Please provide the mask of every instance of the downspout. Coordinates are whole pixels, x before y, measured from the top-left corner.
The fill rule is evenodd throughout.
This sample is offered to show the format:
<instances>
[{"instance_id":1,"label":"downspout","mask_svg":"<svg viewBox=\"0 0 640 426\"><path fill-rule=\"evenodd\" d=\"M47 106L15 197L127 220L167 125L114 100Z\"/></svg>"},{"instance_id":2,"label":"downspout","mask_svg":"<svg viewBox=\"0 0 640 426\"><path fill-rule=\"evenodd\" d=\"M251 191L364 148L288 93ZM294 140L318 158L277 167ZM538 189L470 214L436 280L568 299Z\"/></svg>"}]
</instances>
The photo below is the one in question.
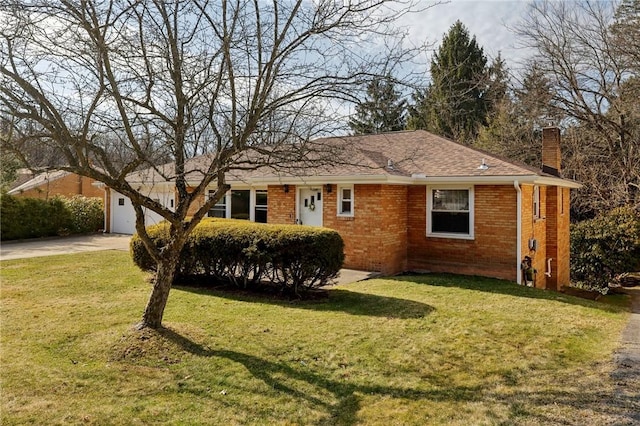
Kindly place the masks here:
<instances>
[{"instance_id":1,"label":"downspout","mask_svg":"<svg viewBox=\"0 0 640 426\"><path fill-rule=\"evenodd\" d=\"M521 263L522 253L521 241L522 229L522 214L521 210L522 198L522 193L518 180L514 180L514 187L517 193L517 235L516 239L517 243L516 266L517 284L521 285L522 283Z\"/></svg>"}]
</instances>

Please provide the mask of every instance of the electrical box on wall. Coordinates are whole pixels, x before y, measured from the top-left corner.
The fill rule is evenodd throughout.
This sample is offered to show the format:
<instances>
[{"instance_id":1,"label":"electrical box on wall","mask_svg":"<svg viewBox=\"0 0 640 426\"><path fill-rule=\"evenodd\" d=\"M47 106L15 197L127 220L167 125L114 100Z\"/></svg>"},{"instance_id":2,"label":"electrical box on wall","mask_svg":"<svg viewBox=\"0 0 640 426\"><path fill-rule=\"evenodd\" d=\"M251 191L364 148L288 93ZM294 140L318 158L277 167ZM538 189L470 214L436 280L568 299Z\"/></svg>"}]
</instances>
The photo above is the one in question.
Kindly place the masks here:
<instances>
[{"instance_id":1,"label":"electrical box on wall","mask_svg":"<svg viewBox=\"0 0 640 426\"><path fill-rule=\"evenodd\" d=\"M530 238L529 241L529 250L535 251L536 249L537 251L537 240L534 238Z\"/></svg>"}]
</instances>

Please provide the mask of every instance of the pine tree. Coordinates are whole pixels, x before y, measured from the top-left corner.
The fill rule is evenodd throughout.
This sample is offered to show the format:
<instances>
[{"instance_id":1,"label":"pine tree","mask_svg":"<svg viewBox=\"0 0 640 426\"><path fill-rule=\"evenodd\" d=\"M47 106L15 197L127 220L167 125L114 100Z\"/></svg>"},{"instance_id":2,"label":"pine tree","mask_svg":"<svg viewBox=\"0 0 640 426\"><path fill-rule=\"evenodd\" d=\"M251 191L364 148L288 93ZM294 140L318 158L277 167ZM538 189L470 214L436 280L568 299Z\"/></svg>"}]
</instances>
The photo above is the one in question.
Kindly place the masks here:
<instances>
[{"instance_id":1,"label":"pine tree","mask_svg":"<svg viewBox=\"0 0 640 426\"><path fill-rule=\"evenodd\" d=\"M458 20L444 37L441 45L431 62L430 70L432 82L425 92L414 94L414 99L422 102L413 106L409 124L413 128L421 128L423 124L428 131L470 144L476 136L481 125L485 124L490 101L486 98L488 77L487 60L481 47L477 44L475 36L471 37L468 29Z\"/></svg>"},{"instance_id":2,"label":"pine tree","mask_svg":"<svg viewBox=\"0 0 640 426\"><path fill-rule=\"evenodd\" d=\"M401 99L401 94L396 90L391 75L384 77L380 77L376 78L370 82L367 88L367 95L364 101L356 106L356 114L349 121L349 126L355 134L374 134L392 131L404 130L406 123L406 101Z\"/></svg>"}]
</instances>

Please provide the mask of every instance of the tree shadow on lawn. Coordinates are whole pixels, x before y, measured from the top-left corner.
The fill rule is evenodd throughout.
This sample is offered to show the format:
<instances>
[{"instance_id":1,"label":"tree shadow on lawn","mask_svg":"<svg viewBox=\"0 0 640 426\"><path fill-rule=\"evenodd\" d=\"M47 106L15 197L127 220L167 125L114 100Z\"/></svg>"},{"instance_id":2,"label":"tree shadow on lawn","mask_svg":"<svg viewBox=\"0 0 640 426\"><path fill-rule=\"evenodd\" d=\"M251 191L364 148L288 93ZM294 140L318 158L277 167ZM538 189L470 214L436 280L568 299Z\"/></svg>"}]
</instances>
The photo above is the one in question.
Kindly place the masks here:
<instances>
[{"instance_id":1,"label":"tree shadow on lawn","mask_svg":"<svg viewBox=\"0 0 640 426\"><path fill-rule=\"evenodd\" d=\"M523 286L510 281L476 276L468 276L440 273L428 274L402 275L384 279L395 281L408 282L433 286L465 289L497 294L508 295L518 297L536 299L557 301L573 305L577 305L592 308L596 308L610 312L619 312L628 311L628 308L567 295L563 293L554 291L534 288Z\"/></svg>"},{"instance_id":2,"label":"tree shadow on lawn","mask_svg":"<svg viewBox=\"0 0 640 426\"><path fill-rule=\"evenodd\" d=\"M358 292L337 288L327 289L325 297L313 300L294 300L290 301L248 292L210 288L184 286L176 285L173 289L204 295L219 297L236 301L265 303L279 306L318 311L337 312L343 312L351 315L381 317L400 319L422 318L430 314L435 309L427 304L410 300Z\"/></svg>"},{"instance_id":3,"label":"tree shadow on lawn","mask_svg":"<svg viewBox=\"0 0 640 426\"><path fill-rule=\"evenodd\" d=\"M532 391L524 383L529 382L537 371L520 372L516 381L499 385L454 386L447 380L428 381L425 387L432 385L433 389L421 389L373 384L352 383L347 380L335 380L302 367L291 366L284 363L270 361L250 354L229 350L214 350L197 343L169 327L158 330L160 336L186 352L199 357L217 357L241 364L253 376L275 390L298 400L307 402L326 411L327 416L317 423L321 425L351 425L363 421L357 417L363 403L361 395L419 401L449 402L462 404L473 403L486 403L489 411L497 404L508 408L507 423L523 421L541 424L572 424L586 415L595 416L594 424L636 424L640 406L637 387L632 387L625 393L606 390L587 384L580 392L576 392L573 383L558 382L556 386L544 386ZM337 403L315 396L304 390L308 385L333 395ZM296 389L296 382L302 385Z\"/></svg>"},{"instance_id":4,"label":"tree shadow on lawn","mask_svg":"<svg viewBox=\"0 0 640 426\"><path fill-rule=\"evenodd\" d=\"M470 387L462 386L447 386L426 390L378 385L367 385L334 380L303 368L297 369L285 364L270 361L248 354L230 350L213 350L199 344L169 328L162 328L158 333L187 352L200 357L214 357L223 358L241 364L256 378L262 381L271 388L301 400L305 400L317 407L323 407L328 412L329 416L318 423L332 425L336 424L351 425L359 422L357 415L361 407L360 395L369 395L414 400L452 401L469 402L478 401L481 389L477 386ZM339 402L334 404L299 390L286 383L286 380L304 382L314 387L321 388L333 395Z\"/></svg>"}]
</instances>

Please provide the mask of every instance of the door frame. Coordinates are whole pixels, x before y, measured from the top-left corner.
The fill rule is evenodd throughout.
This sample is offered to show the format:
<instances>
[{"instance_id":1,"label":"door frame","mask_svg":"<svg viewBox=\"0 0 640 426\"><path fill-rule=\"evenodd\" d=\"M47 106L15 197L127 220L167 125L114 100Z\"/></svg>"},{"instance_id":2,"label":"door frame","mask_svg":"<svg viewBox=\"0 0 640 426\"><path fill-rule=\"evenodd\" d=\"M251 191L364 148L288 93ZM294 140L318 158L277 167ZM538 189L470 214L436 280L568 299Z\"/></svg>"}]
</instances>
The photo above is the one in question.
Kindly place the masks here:
<instances>
[{"instance_id":1,"label":"door frame","mask_svg":"<svg viewBox=\"0 0 640 426\"><path fill-rule=\"evenodd\" d=\"M317 226L322 227L324 222L323 212L324 198L324 185L307 185L305 186L298 186L296 189L296 223L300 223L301 219L301 201L302 199L301 194L302 190L312 190L320 192L322 194L322 198L320 201L319 211L320 219L320 225L309 225L312 226ZM302 224L305 225L305 223Z\"/></svg>"}]
</instances>

